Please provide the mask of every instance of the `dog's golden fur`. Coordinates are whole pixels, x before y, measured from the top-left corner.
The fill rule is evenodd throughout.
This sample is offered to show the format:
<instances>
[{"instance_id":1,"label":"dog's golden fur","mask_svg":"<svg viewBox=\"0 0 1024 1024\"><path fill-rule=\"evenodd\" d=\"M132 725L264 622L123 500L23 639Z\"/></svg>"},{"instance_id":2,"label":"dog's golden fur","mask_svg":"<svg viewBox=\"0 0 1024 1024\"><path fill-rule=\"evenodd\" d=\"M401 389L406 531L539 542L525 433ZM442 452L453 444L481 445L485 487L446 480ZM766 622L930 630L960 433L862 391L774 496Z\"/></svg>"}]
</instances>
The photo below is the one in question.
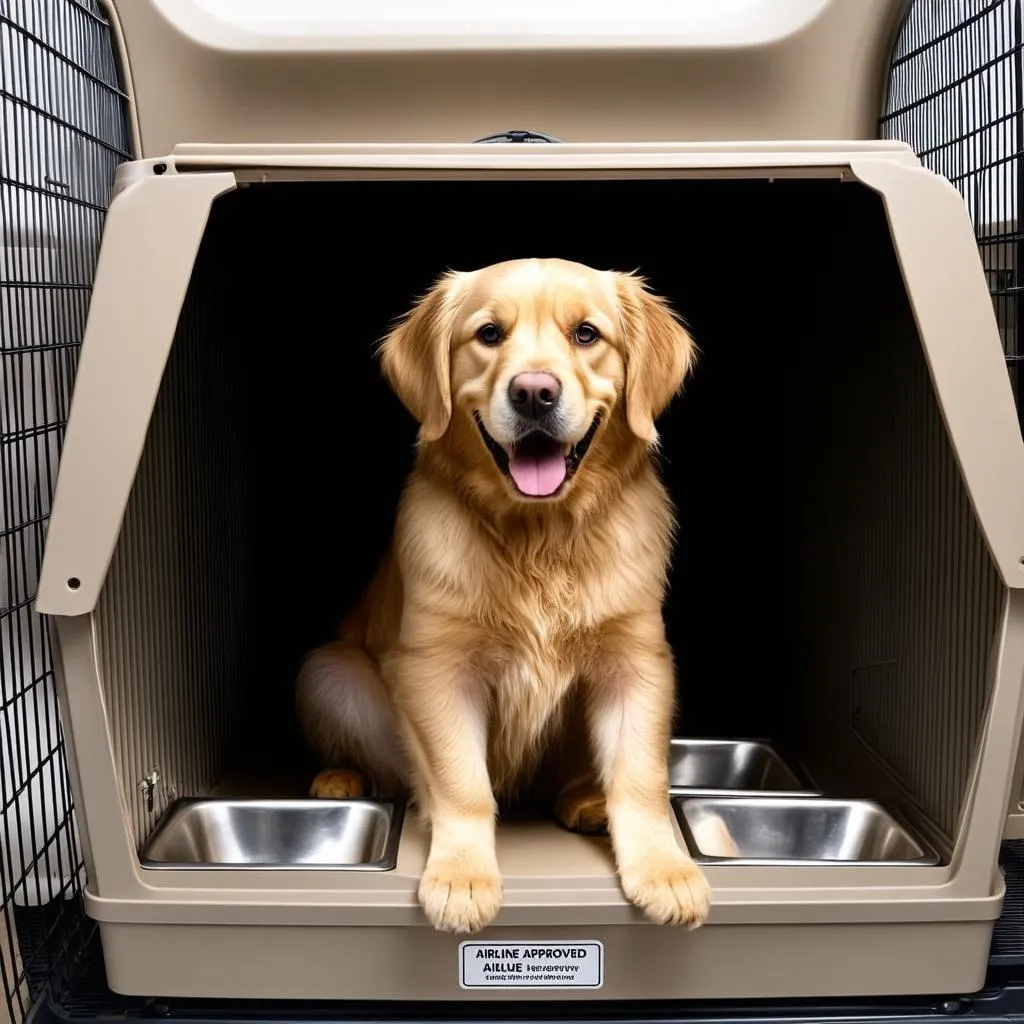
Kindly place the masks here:
<instances>
[{"instance_id":1,"label":"dog's golden fur","mask_svg":"<svg viewBox=\"0 0 1024 1024\"><path fill-rule=\"evenodd\" d=\"M489 924L501 905L501 882L495 852L496 795L514 792L538 776L552 794L556 815L567 827L591 831L608 825L624 894L654 921L695 926L707 917L709 891L703 875L675 839L668 801L667 754L674 700L674 670L661 612L674 525L672 505L651 464L655 420L682 385L695 353L691 338L670 310L639 278L558 260L522 260L445 276L382 343L382 366L391 385L421 425L416 462L399 507L393 545L362 602L344 621L338 641L311 654L300 673L297 705L307 733L326 766L312 788L320 796L358 796L364 773L377 791L409 787L431 829L431 846L419 900L435 928L456 932L473 932ZM560 382L560 438L569 450L601 419L576 473L549 499L524 497L489 449L484 435L514 451L508 382L522 371L544 371ZM481 343L482 324L501 324L500 344ZM599 337L584 347L574 332L585 320Z\"/></svg>"}]
</instances>

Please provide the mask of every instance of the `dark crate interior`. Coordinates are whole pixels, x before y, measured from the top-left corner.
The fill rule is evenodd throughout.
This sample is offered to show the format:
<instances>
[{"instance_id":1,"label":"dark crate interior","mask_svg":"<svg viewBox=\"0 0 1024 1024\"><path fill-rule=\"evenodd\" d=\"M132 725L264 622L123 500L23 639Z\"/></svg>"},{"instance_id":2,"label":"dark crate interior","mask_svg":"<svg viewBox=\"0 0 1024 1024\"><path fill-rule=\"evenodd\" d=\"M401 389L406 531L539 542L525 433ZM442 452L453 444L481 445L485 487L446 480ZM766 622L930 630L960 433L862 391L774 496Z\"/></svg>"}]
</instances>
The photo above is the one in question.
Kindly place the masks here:
<instances>
[{"instance_id":1,"label":"dark crate interior","mask_svg":"<svg viewBox=\"0 0 1024 1024\"><path fill-rule=\"evenodd\" d=\"M230 266L228 292L240 339L249 502L247 528L254 570L250 578L254 671L264 689L271 722L278 722L301 653L329 637L344 609L357 598L389 541L394 507L411 462L416 426L381 378L371 349L387 328L446 267L469 269L509 258L555 255L603 268L640 269L684 316L701 349L699 365L682 396L662 420L661 470L679 508L680 531L665 618L681 674L681 727L701 734L774 735L790 715L780 699L794 673L792 624L799 595L795 567L799 516L797 484L806 397L871 353L857 338L873 333L878 312L910 322L880 203L863 188L837 184L717 184L672 182L558 183L341 184L252 188L220 200L210 224L208 257ZM736 599L753 602L740 637L733 628ZM861 299L845 305L837 322L834 289ZM857 259L863 249L879 252L869 260Z\"/></svg>"}]
</instances>

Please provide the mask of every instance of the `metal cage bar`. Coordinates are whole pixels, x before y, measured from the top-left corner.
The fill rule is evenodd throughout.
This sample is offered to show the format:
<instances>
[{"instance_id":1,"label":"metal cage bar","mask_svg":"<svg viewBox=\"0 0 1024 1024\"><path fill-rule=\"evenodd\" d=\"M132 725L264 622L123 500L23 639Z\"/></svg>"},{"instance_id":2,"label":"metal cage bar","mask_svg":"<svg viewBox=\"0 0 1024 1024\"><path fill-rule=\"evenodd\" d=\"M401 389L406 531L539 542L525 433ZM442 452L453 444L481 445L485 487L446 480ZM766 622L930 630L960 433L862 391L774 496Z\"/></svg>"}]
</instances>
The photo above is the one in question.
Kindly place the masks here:
<instances>
[{"instance_id":1,"label":"metal cage bar","mask_svg":"<svg viewBox=\"0 0 1024 1024\"><path fill-rule=\"evenodd\" d=\"M129 156L130 141L110 29L97 0L0 0L0 742L0 973L7 1019L21 1022L44 986L57 984L87 943L91 929L81 909L82 861L54 692L51 638L47 622L33 612L37 575L105 212L116 166Z\"/></svg>"}]
</instances>

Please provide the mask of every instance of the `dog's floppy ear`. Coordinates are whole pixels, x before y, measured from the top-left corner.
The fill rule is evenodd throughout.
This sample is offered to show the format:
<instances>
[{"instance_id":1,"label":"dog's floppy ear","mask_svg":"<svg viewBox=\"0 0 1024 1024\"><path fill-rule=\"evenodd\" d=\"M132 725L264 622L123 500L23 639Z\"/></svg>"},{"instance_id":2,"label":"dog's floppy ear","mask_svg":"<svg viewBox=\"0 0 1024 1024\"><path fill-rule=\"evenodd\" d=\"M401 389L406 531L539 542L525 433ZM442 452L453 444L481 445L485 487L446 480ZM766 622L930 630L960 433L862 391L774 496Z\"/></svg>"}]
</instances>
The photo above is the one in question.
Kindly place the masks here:
<instances>
[{"instance_id":1,"label":"dog's floppy ear","mask_svg":"<svg viewBox=\"0 0 1024 1024\"><path fill-rule=\"evenodd\" d=\"M636 274L615 274L624 339L626 371L625 406L628 425L636 436L653 445L658 438L654 423L680 389L696 358L697 349L690 335L664 299L652 293L643 279Z\"/></svg>"},{"instance_id":2,"label":"dog's floppy ear","mask_svg":"<svg viewBox=\"0 0 1024 1024\"><path fill-rule=\"evenodd\" d=\"M437 441L447 430L452 410L450 372L451 339L458 302L462 273L450 272L441 277L381 342L380 355L384 375L404 405L421 425L420 436L423 441Z\"/></svg>"}]
</instances>

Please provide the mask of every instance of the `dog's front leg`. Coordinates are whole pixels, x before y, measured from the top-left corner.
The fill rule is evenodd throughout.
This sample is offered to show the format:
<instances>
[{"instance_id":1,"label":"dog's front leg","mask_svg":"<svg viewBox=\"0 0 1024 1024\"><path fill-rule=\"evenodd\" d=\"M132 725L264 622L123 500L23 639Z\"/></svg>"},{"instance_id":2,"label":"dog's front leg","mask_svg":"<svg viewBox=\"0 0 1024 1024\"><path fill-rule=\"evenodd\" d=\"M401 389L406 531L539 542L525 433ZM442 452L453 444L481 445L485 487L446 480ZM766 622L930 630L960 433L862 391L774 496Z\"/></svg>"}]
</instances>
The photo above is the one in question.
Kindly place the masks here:
<instances>
[{"instance_id":1,"label":"dog's front leg","mask_svg":"<svg viewBox=\"0 0 1024 1024\"><path fill-rule=\"evenodd\" d=\"M485 692L448 651L433 649L428 653L406 653L388 659L387 670L393 681L397 707L413 768L413 783L420 806L431 827L430 849L418 896L428 918L438 930L456 933L475 933L489 924L501 907L502 889L495 848L495 804L487 767L487 702Z\"/></svg>"},{"instance_id":2,"label":"dog's front leg","mask_svg":"<svg viewBox=\"0 0 1024 1024\"><path fill-rule=\"evenodd\" d=\"M627 898L658 923L698 927L707 917L710 892L704 875L675 839L669 802L667 761L674 696L674 674L671 650L665 640L660 615L639 619L603 638L602 649L591 674L588 698L588 718L598 772L605 793L609 828L622 887Z\"/></svg>"}]
</instances>

